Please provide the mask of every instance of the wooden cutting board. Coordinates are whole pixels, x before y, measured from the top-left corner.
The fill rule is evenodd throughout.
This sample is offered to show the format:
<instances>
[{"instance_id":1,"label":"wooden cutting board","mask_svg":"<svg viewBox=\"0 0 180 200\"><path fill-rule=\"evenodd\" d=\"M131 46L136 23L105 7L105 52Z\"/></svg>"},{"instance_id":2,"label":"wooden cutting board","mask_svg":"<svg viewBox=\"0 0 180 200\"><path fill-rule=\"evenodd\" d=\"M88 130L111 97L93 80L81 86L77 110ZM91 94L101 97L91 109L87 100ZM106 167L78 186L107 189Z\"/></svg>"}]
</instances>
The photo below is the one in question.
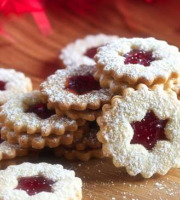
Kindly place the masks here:
<instances>
[{"instance_id":1,"label":"wooden cutting board","mask_svg":"<svg viewBox=\"0 0 180 200\"><path fill-rule=\"evenodd\" d=\"M180 35L179 31L180 21L176 9L178 4L178 0L161 4L147 4L142 0L132 1L134 0L117 1L105 1L103 6L97 6L97 11L81 15L68 9L63 9L59 6L48 5L49 9L47 13L53 29L53 33L49 36L45 37L41 35L33 20L30 16L24 16L19 18L15 17L4 24L4 28L12 36L16 43L12 44L0 36L0 63L3 67L16 69L23 72L27 75L31 77L34 85L34 89L38 89L40 83L48 76L61 67L59 63L58 56L60 49L69 43L88 34L95 34L99 33L114 34L124 37L129 37L140 36L138 37L151 36L166 40L170 43L180 47ZM0 163L2 169L11 164L17 164L25 161L38 162L44 161L52 163L62 163L66 168L75 170L77 175L83 179L83 200L137 200L178 200L180 192L180 169L171 170L166 176L155 176L150 179L144 179L140 176L132 177L127 174L124 169L116 169L113 165L110 159L106 159L98 160L94 159L87 162L72 162L61 159L57 159L52 156L45 157L43 156L37 157L31 156L10 161L4 161ZM118 1L122 4L117 4Z\"/></svg>"}]
</instances>

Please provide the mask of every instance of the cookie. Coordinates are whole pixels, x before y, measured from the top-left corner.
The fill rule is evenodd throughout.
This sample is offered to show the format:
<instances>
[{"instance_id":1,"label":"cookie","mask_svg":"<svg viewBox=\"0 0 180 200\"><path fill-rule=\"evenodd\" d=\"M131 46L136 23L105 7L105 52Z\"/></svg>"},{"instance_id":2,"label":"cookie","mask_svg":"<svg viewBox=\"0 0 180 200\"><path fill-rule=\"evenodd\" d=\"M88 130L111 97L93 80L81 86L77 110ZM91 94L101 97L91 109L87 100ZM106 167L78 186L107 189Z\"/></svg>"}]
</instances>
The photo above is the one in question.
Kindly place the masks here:
<instances>
[{"instance_id":1,"label":"cookie","mask_svg":"<svg viewBox=\"0 0 180 200\"><path fill-rule=\"evenodd\" d=\"M89 35L82 39L79 39L74 42L75 43L68 44L64 49L63 48L59 57L61 60L64 66L69 67L69 68L76 67L82 65L94 65L95 63L94 59L93 58L97 51L97 48L105 44L118 38L117 36L110 36L103 34L100 34L96 35Z\"/></svg>"},{"instance_id":2,"label":"cookie","mask_svg":"<svg viewBox=\"0 0 180 200\"><path fill-rule=\"evenodd\" d=\"M110 91L114 94L121 94L124 90L125 89L129 87L133 87L133 88L136 86L130 86L129 84L122 82L117 82L111 77L107 75L103 74L102 74L97 71L96 73L95 71L94 78L97 80L99 80L99 82L102 88L106 88L110 89Z\"/></svg>"},{"instance_id":3,"label":"cookie","mask_svg":"<svg viewBox=\"0 0 180 200\"><path fill-rule=\"evenodd\" d=\"M62 111L58 108L55 108L56 114L61 115L65 115L69 117L69 118L74 120L83 119L87 121L92 121L96 120L97 117L101 115L101 109L96 110L92 110L88 109L84 111L78 111L74 110Z\"/></svg>"},{"instance_id":4,"label":"cookie","mask_svg":"<svg viewBox=\"0 0 180 200\"><path fill-rule=\"evenodd\" d=\"M94 122L90 122L88 123L89 129L84 133L82 138L75 139L72 144L71 147L72 149L72 147L77 150L79 151L80 149L80 151L90 149L101 149L102 147L102 143L99 142L97 138L97 132L99 131L99 127L96 122L95 120Z\"/></svg>"},{"instance_id":5,"label":"cookie","mask_svg":"<svg viewBox=\"0 0 180 200\"><path fill-rule=\"evenodd\" d=\"M155 84L164 83L173 78L177 78L180 71L180 54L177 47L167 44L165 41L157 40L153 38L133 38L129 39L125 38L121 38L119 39L99 48L97 53L95 59L97 63L97 67L99 72L114 79L118 83L124 82L130 85L135 85L139 83L143 83L149 86Z\"/></svg>"},{"instance_id":6,"label":"cookie","mask_svg":"<svg viewBox=\"0 0 180 200\"><path fill-rule=\"evenodd\" d=\"M69 200L71 199L76 200L82 200L82 182L80 178L75 177L74 171L64 169L62 165L57 164L53 165L45 163L34 164L28 163L24 163L19 165L10 166L5 170L0 170L0 200L16 200L20 199L27 200L25 199L32 200L40 199L47 200L60 200L58 199Z\"/></svg>"},{"instance_id":7,"label":"cookie","mask_svg":"<svg viewBox=\"0 0 180 200\"><path fill-rule=\"evenodd\" d=\"M58 108L59 110L66 111L72 110L83 111L88 109L95 110L99 109L103 104L109 102L112 96L112 94L109 89L105 89L101 88L98 82L92 76L96 69L96 66L90 66L82 65L81 67L75 68L70 69L58 70L55 74L50 76L45 82L40 85L41 91L44 96L45 100L47 100L49 108Z\"/></svg>"},{"instance_id":8,"label":"cookie","mask_svg":"<svg viewBox=\"0 0 180 200\"><path fill-rule=\"evenodd\" d=\"M161 87L155 86L154 88L150 89L143 84L138 86L137 90L130 88L125 90L122 96L116 96L112 98L111 105L103 105L103 115L97 119L100 129L98 136L99 141L103 143L103 154L113 158L113 162L116 167L126 167L126 169L129 174L134 176L140 173L143 177L148 178L157 173L163 175L167 173L172 168L176 166L179 161L180 155L180 102L178 101L176 93L171 90L166 91Z\"/></svg>"},{"instance_id":9,"label":"cookie","mask_svg":"<svg viewBox=\"0 0 180 200\"><path fill-rule=\"evenodd\" d=\"M8 69L0 68L0 105L2 105L10 99L12 98L19 93L22 93L27 92L32 90L32 83L30 79L31 78L26 77L23 73L15 71L14 69Z\"/></svg>"},{"instance_id":10,"label":"cookie","mask_svg":"<svg viewBox=\"0 0 180 200\"><path fill-rule=\"evenodd\" d=\"M23 133L32 134L39 133L43 136L48 136L51 134L59 135L63 135L66 131L76 131L78 128L78 126L82 125L86 122L83 120L72 120L67 117L63 116L60 116L56 115L54 110L48 110L47 107L46 103L42 103L42 96L40 92L38 91L34 91L27 93L17 96L17 97L10 100L0 108L1 109L0 114L0 121L5 124L5 126L17 133Z\"/></svg>"},{"instance_id":11,"label":"cookie","mask_svg":"<svg viewBox=\"0 0 180 200\"><path fill-rule=\"evenodd\" d=\"M22 148L29 148L38 149L42 149L46 147L54 148L59 146L62 145L71 145L73 142L74 134L75 136L76 132L79 134L79 131L83 132L82 131L82 130L77 131L73 132L66 132L65 134L61 135L52 135L45 137L41 136L41 134L35 134L29 135L25 133L16 134L14 131L11 131L4 127L1 130L2 137L3 139L8 141L8 143L13 144L17 144Z\"/></svg>"}]
</instances>

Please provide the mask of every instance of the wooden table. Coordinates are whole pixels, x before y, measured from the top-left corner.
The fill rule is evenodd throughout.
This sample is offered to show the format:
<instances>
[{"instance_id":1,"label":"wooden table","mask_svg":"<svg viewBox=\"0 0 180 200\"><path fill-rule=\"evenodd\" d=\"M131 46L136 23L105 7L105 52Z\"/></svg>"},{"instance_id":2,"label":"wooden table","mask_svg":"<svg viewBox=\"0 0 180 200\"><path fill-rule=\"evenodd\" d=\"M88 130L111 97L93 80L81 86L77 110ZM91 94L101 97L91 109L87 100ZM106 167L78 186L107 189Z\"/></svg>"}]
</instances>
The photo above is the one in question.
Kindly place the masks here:
<instances>
[{"instance_id":1,"label":"wooden table","mask_svg":"<svg viewBox=\"0 0 180 200\"><path fill-rule=\"evenodd\" d=\"M3 67L14 68L25 73L32 78L35 89L38 89L39 83L60 67L57 57L61 48L78 38L82 37L88 34L95 34L99 33L114 34L125 37L130 37L137 36L141 37L152 36L157 38L166 40L170 43L180 47L180 34L179 30L180 24L180 19L178 13L178 0L171 2L152 4L147 4L142 0L132 0L118 1L122 4L115 5L115 0L109 1L104 1L104 5L100 7L97 6L97 11L83 15L78 14L69 9L63 9L59 6L55 7L51 4L47 13L53 29L53 34L49 36L45 37L41 35L30 15L19 18L15 17L7 23L3 24L6 31L17 41L13 44L8 43L1 36L0 41L0 62ZM10 161L5 161L0 163L1 168L5 168L8 164L20 163L24 161L46 161L56 163L62 163L65 167L75 170L78 176L82 178L84 184L83 191L83 199L86 200L94 199L99 200L125 200L178 200L180 192L180 169L171 170L167 175L162 177L157 175L150 179L144 179L140 176L135 177L131 177L126 173L124 169L116 169L110 159L92 160L84 163L80 162L70 162L63 159L56 159L52 157L47 158L43 156L39 158L21 158Z\"/></svg>"}]
</instances>

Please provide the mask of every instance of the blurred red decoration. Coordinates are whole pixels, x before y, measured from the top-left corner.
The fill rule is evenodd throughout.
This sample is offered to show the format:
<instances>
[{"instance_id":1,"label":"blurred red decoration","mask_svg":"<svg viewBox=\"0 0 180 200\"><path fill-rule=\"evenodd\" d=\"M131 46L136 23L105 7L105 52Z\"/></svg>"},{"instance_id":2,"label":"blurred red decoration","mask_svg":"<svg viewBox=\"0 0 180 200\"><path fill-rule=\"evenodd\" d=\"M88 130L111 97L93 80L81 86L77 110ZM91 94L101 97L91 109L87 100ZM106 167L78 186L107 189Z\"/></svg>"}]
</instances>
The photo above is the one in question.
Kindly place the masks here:
<instances>
[{"instance_id":1,"label":"blurred red decoration","mask_svg":"<svg viewBox=\"0 0 180 200\"><path fill-rule=\"evenodd\" d=\"M31 13L38 26L43 34L47 34L51 32L51 28L48 20L45 13L43 5L44 0L1 0L0 3L0 13L4 14L6 16L14 14L18 15L26 13ZM2 26L0 32L0 33L7 37L8 36L2 28Z\"/></svg>"},{"instance_id":2,"label":"blurred red decoration","mask_svg":"<svg viewBox=\"0 0 180 200\"><path fill-rule=\"evenodd\" d=\"M0 0L0 14L7 16L14 14L19 15L26 13L31 13L34 19L42 33L45 35L49 34L51 31L51 27L46 15L44 8L45 7L49 8L48 7L48 3L58 4L58 3L65 8L69 8L74 11L80 14L84 14L90 11L92 12L102 8L102 7L105 2L110 0ZM124 8L125 3L126 5L126 0L112 0L112 4L113 3L117 2L119 11L123 11L124 14L125 12L125 21L126 21L130 24L131 24L129 19L128 16L130 11L129 10ZM1 23L0 26L0 34L11 40L13 39L3 30ZM168 1L166 0L141 0L148 4Z\"/></svg>"}]
</instances>

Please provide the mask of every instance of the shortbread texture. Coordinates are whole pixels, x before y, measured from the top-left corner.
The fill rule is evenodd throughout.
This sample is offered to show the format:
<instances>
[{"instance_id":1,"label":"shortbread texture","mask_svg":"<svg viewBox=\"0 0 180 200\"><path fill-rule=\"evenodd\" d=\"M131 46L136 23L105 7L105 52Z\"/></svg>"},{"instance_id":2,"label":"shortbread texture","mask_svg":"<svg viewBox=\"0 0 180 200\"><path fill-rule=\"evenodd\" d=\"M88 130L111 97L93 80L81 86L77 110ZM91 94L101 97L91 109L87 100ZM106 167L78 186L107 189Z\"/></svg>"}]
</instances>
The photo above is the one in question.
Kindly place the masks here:
<instances>
[{"instance_id":1,"label":"shortbread texture","mask_svg":"<svg viewBox=\"0 0 180 200\"><path fill-rule=\"evenodd\" d=\"M1 143L0 144L0 160L6 160L11 159L22 156L26 156L28 154L29 150L27 149L23 149L17 144L12 145L10 144L6 141L5 141Z\"/></svg>"},{"instance_id":2,"label":"shortbread texture","mask_svg":"<svg viewBox=\"0 0 180 200\"><path fill-rule=\"evenodd\" d=\"M98 47L106 44L107 43L112 41L118 38L117 36L110 36L103 34L100 34L96 35L87 35L85 38L76 40L74 43L68 44L64 49L63 48L59 57L62 61L65 66L69 68L76 67L84 64L87 65L94 65L95 63L95 61L87 56L85 55L84 55L87 50L94 47Z\"/></svg>"},{"instance_id":3,"label":"shortbread texture","mask_svg":"<svg viewBox=\"0 0 180 200\"><path fill-rule=\"evenodd\" d=\"M78 125L77 121L69 119L68 117L62 117L55 114L46 119L42 119L39 117L34 113L26 113L26 110L31 106L42 102L42 96L40 92L38 91L33 91L31 92L19 95L9 101L1 107L0 116L0 120L10 129L17 133L23 133L27 132L28 134L32 134L39 133L43 136L47 136L51 134L61 135L65 133L65 131L74 131L78 129Z\"/></svg>"},{"instance_id":4,"label":"shortbread texture","mask_svg":"<svg viewBox=\"0 0 180 200\"><path fill-rule=\"evenodd\" d=\"M41 91L45 98L48 102L49 107L54 108L58 108L61 110L71 110L69 109L82 111L88 109L90 109L95 110L100 108L104 103L108 103L110 100L112 96L112 94L109 89L105 89L101 88L100 90L93 90L84 94L80 95L75 94L65 89L67 79L73 76L82 76L91 75L95 72L96 68L95 66L91 66L83 65L77 68L76 68L60 70L57 70L55 74L48 77L46 81L42 83L40 87Z\"/></svg>"},{"instance_id":5,"label":"shortbread texture","mask_svg":"<svg viewBox=\"0 0 180 200\"><path fill-rule=\"evenodd\" d=\"M34 164L28 163L22 163L24 164L14 166L10 166L5 170L1 170L0 173L0 200L56 200L81 200L82 198L82 182L80 178L75 177L75 175L74 171L64 169L61 165L55 164L57 165L53 165L45 163ZM42 176L55 182L52 186L52 192L41 192L36 194L32 196L29 196L26 192L26 191L14 189L17 187L18 183L18 179L22 177L26 177L39 176L37 175Z\"/></svg>"},{"instance_id":6,"label":"shortbread texture","mask_svg":"<svg viewBox=\"0 0 180 200\"><path fill-rule=\"evenodd\" d=\"M103 116L99 117L97 121L100 127L100 130L98 134L98 138L103 144L103 151L105 155L113 158L113 162L116 167L126 167L126 169L129 174L134 176L141 173L143 177L148 178L157 173L163 175L167 173L172 168L177 165L180 155L180 102L178 101L176 93L172 91L164 91L162 87L155 86L153 90L148 89L148 87L144 85L140 85L136 91L130 88L125 90L123 96L115 96L112 100L110 105L103 105ZM131 124L132 122L141 121L149 111L153 111L158 118L164 120L168 120L165 129L165 134L168 140L157 141L155 147L151 150L147 150L143 145L137 144L130 144L133 137L134 132Z\"/></svg>"},{"instance_id":7,"label":"shortbread texture","mask_svg":"<svg viewBox=\"0 0 180 200\"><path fill-rule=\"evenodd\" d=\"M0 68L0 81L6 82L5 89L6 90L0 91L0 105L4 104L7 101L15 96L19 93L24 93L32 90L32 83L30 79L31 78L26 77L22 72L18 72L13 69L8 69Z\"/></svg>"},{"instance_id":8,"label":"shortbread texture","mask_svg":"<svg viewBox=\"0 0 180 200\"><path fill-rule=\"evenodd\" d=\"M95 59L97 63L97 67L100 72L111 77L116 81L121 82L125 82L132 85L139 83L143 83L147 85L152 85L156 83L165 83L169 79L175 77L176 79L180 71L180 54L177 47L170 45L166 41L157 40L154 38L133 38L129 39L125 38L121 38L112 42L98 49L98 53L96 54ZM150 51L155 59L155 60L150 63L150 66L146 67L140 64L124 64L125 59L124 55L136 49L139 50Z\"/></svg>"},{"instance_id":9,"label":"shortbread texture","mask_svg":"<svg viewBox=\"0 0 180 200\"><path fill-rule=\"evenodd\" d=\"M68 132L62 135L51 135L46 137L42 137L41 134L37 133L38 134L32 134L30 135L26 133L22 133L18 134L13 131L8 130L6 127L2 127L1 132L1 137L5 140L7 140L9 144L12 144L12 148L14 143L15 144L19 144L17 145L20 149L20 147L24 149L25 148L42 149L46 147L53 148L57 147L61 145L65 145L66 146L72 144L74 136L74 133L75 135L77 131L73 132ZM1 143L0 146L1 148ZM9 145L10 146L11 148L11 145Z\"/></svg>"}]
</instances>

